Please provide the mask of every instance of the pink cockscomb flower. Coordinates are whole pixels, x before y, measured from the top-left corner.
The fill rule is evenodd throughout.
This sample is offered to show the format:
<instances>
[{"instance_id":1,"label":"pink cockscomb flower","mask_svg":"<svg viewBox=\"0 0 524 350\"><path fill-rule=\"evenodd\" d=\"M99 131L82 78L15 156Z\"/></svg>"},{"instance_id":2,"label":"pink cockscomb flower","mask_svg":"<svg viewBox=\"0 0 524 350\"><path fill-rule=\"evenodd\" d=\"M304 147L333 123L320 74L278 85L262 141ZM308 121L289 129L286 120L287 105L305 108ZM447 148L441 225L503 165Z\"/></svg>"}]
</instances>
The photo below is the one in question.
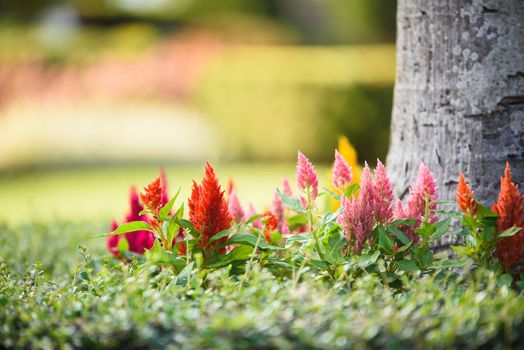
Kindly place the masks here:
<instances>
[{"instance_id":1,"label":"pink cockscomb flower","mask_svg":"<svg viewBox=\"0 0 524 350\"><path fill-rule=\"evenodd\" d=\"M359 253L363 248L366 242L370 237L374 224L374 187L371 172L367 164L366 164L361 177L361 186L359 196L355 198L349 199L344 196L341 197L341 213L337 218L337 222L342 226L344 233L353 253Z\"/></svg>"},{"instance_id":2,"label":"pink cockscomb flower","mask_svg":"<svg viewBox=\"0 0 524 350\"><path fill-rule=\"evenodd\" d=\"M279 223L278 228L279 232L283 234L287 234L290 233L289 228L287 222L285 218L285 212L282 200L279 195L278 192L275 192L271 205L271 210L277 218Z\"/></svg>"},{"instance_id":3,"label":"pink cockscomb flower","mask_svg":"<svg viewBox=\"0 0 524 350\"><path fill-rule=\"evenodd\" d=\"M366 162L361 177L361 182L359 194L358 198L362 205L362 209L364 210L362 214L368 216L373 220L374 213L373 210L374 210L375 194L373 180L371 172L369 167Z\"/></svg>"},{"instance_id":4,"label":"pink cockscomb flower","mask_svg":"<svg viewBox=\"0 0 524 350\"><path fill-rule=\"evenodd\" d=\"M243 221L245 214L241 204L235 190L233 189L232 188L228 198L228 207L229 211L233 218L237 223Z\"/></svg>"},{"instance_id":5,"label":"pink cockscomb flower","mask_svg":"<svg viewBox=\"0 0 524 350\"><path fill-rule=\"evenodd\" d=\"M343 191L345 187L351 183L352 179L351 168L349 165L338 151L339 150L335 150L335 159L333 167L333 184L336 189Z\"/></svg>"},{"instance_id":6,"label":"pink cockscomb flower","mask_svg":"<svg viewBox=\"0 0 524 350\"><path fill-rule=\"evenodd\" d=\"M120 257L120 253L117 248L122 237L125 237L128 243L129 251L139 254L143 254L146 249L150 249L153 245L155 238L152 232L146 231L133 231L135 232L130 232L120 235L115 235L107 237L107 247L110 252L117 257ZM130 187L129 200L130 210L124 221L126 223L134 221L141 221L148 222L147 216L138 214L145 208L140 204L138 192L135 187ZM117 222L113 220L111 227L111 231L115 231L118 226Z\"/></svg>"},{"instance_id":7,"label":"pink cockscomb flower","mask_svg":"<svg viewBox=\"0 0 524 350\"><path fill-rule=\"evenodd\" d=\"M438 218L436 213L438 197L438 187L431 171L421 161L416 180L414 184L410 188L405 207L398 200L394 216L397 219L407 218L416 220L416 223L412 226L405 230L405 232L411 240L418 241L419 238L415 231L425 219L429 223L434 223ZM426 202L428 205L428 215L426 218Z\"/></svg>"},{"instance_id":8,"label":"pink cockscomb flower","mask_svg":"<svg viewBox=\"0 0 524 350\"><path fill-rule=\"evenodd\" d=\"M374 213L376 222L384 224L390 223L393 217L393 202L394 198L392 186L387 174L386 169L379 159L377 162L377 166L375 170L374 193Z\"/></svg>"},{"instance_id":9,"label":"pink cockscomb flower","mask_svg":"<svg viewBox=\"0 0 524 350\"><path fill-rule=\"evenodd\" d=\"M161 201L163 206L167 204L169 200L168 191L167 178L165 173L163 169L160 169L160 181L162 189Z\"/></svg>"},{"instance_id":10,"label":"pink cockscomb flower","mask_svg":"<svg viewBox=\"0 0 524 350\"><path fill-rule=\"evenodd\" d=\"M426 212L426 200L429 205L429 210L428 217L426 218L429 223L434 223L437 219L437 214L434 212L437 208L438 194L438 187L431 171L421 161L419 168L417 178L409 193L406 203L407 204L406 209L411 218L419 219L423 220Z\"/></svg>"},{"instance_id":11,"label":"pink cockscomb flower","mask_svg":"<svg viewBox=\"0 0 524 350\"><path fill-rule=\"evenodd\" d=\"M361 252L366 242L369 238L373 228L373 216L369 214L369 208L362 205L365 204L361 199L361 197L349 199L344 196L341 199L341 214L337 217L337 221L342 227L346 239L353 254L357 254Z\"/></svg>"},{"instance_id":12,"label":"pink cockscomb flower","mask_svg":"<svg viewBox=\"0 0 524 350\"><path fill-rule=\"evenodd\" d=\"M285 195L289 196L293 196L293 192L289 181L287 178L283 178L282 183L282 191Z\"/></svg>"},{"instance_id":13,"label":"pink cockscomb flower","mask_svg":"<svg viewBox=\"0 0 524 350\"><path fill-rule=\"evenodd\" d=\"M318 178L314 167L310 161L299 151L298 154L298 158L296 170L296 177L298 188L302 191L309 191L310 201L313 202L317 198L318 194ZM305 204L311 204L310 202Z\"/></svg>"},{"instance_id":14,"label":"pink cockscomb flower","mask_svg":"<svg viewBox=\"0 0 524 350\"><path fill-rule=\"evenodd\" d=\"M250 203L247 210L245 212L244 220L247 221L252 217L256 215L257 213L252 203ZM261 218L258 218L252 222L252 226L259 229L262 229L262 225Z\"/></svg>"}]
</instances>

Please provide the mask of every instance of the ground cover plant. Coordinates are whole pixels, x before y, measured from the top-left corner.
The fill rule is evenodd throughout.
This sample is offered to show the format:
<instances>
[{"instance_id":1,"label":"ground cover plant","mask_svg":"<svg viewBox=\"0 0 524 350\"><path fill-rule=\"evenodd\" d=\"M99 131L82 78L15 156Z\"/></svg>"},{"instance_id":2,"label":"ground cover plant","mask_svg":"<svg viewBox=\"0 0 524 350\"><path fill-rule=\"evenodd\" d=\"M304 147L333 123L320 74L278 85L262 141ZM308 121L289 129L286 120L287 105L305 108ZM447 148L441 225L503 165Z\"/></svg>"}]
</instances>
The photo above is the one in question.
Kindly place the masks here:
<instances>
[{"instance_id":1,"label":"ground cover plant","mask_svg":"<svg viewBox=\"0 0 524 350\"><path fill-rule=\"evenodd\" d=\"M270 207L258 213L252 205L242 205L233 178L223 190L211 164L206 163L203 180L194 182L188 201L169 195L164 173L140 191L130 189L130 209L122 222L114 221L110 233L86 240L86 232L104 231L103 225L71 223L48 225L2 226L0 253L0 342L6 348L301 348L440 348L517 347L523 342L524 312L522 258L524 245L522 196L511 178L511 169L507 163L498 199L491 209L478 203L462 174L457 189L458 212L445 207L451 203L438 202L438 190L430 170L421 162L418 175L404 203L394 198L386 169L379 160L373 172L366 164L357 182L345 157L336 151L330 188L321 187L313 164L299 151L295 182L284 179L273 195ZM461 238L451 254L431 249L449 233ZM97 239L105 239L109 253L78 244L79 240L90 245Z\"/></svg>"}]
</instances>

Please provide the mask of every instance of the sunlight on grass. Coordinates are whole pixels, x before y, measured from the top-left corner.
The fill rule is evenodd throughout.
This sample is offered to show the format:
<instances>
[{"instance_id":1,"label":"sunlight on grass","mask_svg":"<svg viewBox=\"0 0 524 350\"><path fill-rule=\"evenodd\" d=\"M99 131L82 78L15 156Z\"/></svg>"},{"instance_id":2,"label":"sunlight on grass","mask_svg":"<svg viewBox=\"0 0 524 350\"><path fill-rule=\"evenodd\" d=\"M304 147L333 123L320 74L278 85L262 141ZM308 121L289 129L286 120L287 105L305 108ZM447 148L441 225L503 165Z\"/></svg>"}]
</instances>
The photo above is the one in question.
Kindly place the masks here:
<instances>
[{"instance_id":1,"label":"sunlight on grass","mask_svg":"<svg viewBox=\"0 0 524 350\"><path fill-rule=\"evenodd\" d=\"M99 220L121 219L127 210L127 196L129 187L135 185L140 189L158 175L158 166L128 166L126 167L97 167L51 170L43 170L32 172L0 175L0 221L15 222L37 221L61 219L82 220L90 219ZM266 210L271 202L274 189L279 186L282 178L287 177L294 183L294 164L258 164L237 164L225 165L215 164L216 170L224 189L230 176L234 179L240 199L245 206L249 198L258 210ZM180 198L186 201L190 193L193 179L200 181L204 173L203 165L182 165L165 167L169 184L169 192L171 196L181 187ZM327 167L322 166L317 169L321 180L321 186L326 185Z\"/></svg>"}]
</instances>

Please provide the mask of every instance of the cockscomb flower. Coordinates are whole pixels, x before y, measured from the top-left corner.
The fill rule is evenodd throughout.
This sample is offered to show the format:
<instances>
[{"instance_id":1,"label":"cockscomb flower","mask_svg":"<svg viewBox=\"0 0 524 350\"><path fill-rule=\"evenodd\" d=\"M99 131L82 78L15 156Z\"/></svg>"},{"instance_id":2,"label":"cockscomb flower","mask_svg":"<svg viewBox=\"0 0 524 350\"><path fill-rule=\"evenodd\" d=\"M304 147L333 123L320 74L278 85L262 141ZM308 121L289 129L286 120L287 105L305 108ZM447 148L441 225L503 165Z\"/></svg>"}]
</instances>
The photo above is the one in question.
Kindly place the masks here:
<instances>
[{"instance_id":1,"label":"cockscomb flower","mask_svg":"<svg viewBox=\"0 0 524 350\"><path fill-rule=\"evenodd\" d=\"M224 193L221 189L212 166L206 161L204 177L200 186L194 180L191 196L188 202L189 210L189 219L197 231L202 234L202 241L201 246L206 251L213 249L218 243L227 241L227 236L210 244L209 239L217 233L231 227L232 216L229 212L227 204L224 198Z\"/></svg>"},{"instance_id":2,"label":"cockscomb flower","mask_svg":"<svg viewBox=\"0 0 524 350\"><path fill-rule=\"evenodd\" d=\"M437 215L435 211L437 207L438 195L437 191L438 187L431 171L421 161L419 168L417 178L414 185L411 188L406 202L407 204L406 210L410 218L419 219L423 220L426 210L426 200L429 205L429 211L427 219L428 223L434 223L437 219Z\"/></svg>"},{"instance_id":3,"label":"cockscomb flower","mask_svg":"<svg viewBox=\"0 0 524 350\"><path fill-rule=\"evenodd\" d=\"M246 209L244 220L247 221L252 217L256 215L257 213L252 203L250 203L247 210ZM262 227L261 218L258 218L252 222L252 226L256 228L261 229Z\"/></svg>"},{"instance_id":4,"label":"cockscomb flower","mask_svg":"<svg viewBox=\"0 0 524 350\"><path fill-rule=\"evenodd\" d=\"M228 203L228 208L230 213L235 221L238 223L242 222L245 214L241 204L235 190L233 189L232 189L229 195L227 203Z\"/></svg>"},{"instance_id":5,"label":"cockscomb flower","mask_svg":"<svg viewBox=\"0 0 524 350\"><path fill-rule=\"evenodd\" d=\"M351 183L352 179L351 168L339 152L335 149L335 159L333 167L333 184L336 189L343 191L345 187Z\"/></svg>"},{"instance_id":6,"label":"cockscomb flower","mask_svg":"<svg viewBox=\"0 0 524 350\"><path fill-rule=\"evenodd\" d=\"M227 197L229 197L231 193L231 192L235 190L235 185L232 177L230 177L228 181L228 184L226 190Z\"/></svg>"},{"instance_id":7,"label":"cockscomb flower","mask_svg":"<svg viewBox=\"0 0 524 350\"><path fill-rule=\"evenodd\" d=\"M374 189L374 213L376 222L386 224L390 223L393 217L393 202L394 198L392 186L387 174L385 166L377 159L377 166L375 170L375 179L373 187Z\"/></svg>"},{"instance_id":8,"label":"cockscomb flower","mask_svg":"<svg viewBox=\"0 0 524 350\"><path fill-rule=\"evenodd\" d=\"M125 237L128 243L129 251L139 254L143 254L146 249L150 249L153 245L155 238L152 232L146 231L136 231L118 235L108 236L106 242L108 250L117 257L120 257L120 253L117 248L122 237ZM129 200L130 210L126 217L124 222L126 223L134 221L143 221L148 222L146 215L140 215L140 213L143 209L143 207L140 203L138 197L138 193L135 187L130 187ZM113 220L111 227L111 231L116 230L118 226L117 222Z\"/></svg>"},{"instance_id":9,"label":"cockscomb flower","mask_svg":"<svg viewBox=\"0 0 524 350\"><path fill-rule=\"evenodd\" d=\"M473 197L474 193L471 189L466 181L463 173L460 173L456 194L456 201L461 211L471 216L475 215L478 209L477 204Z\"/></svg>"},{"instance_id":10,"label":"cockscomb flower","mask_svg":"<svg viewBox=\"0 0 524 350\"><path fill-rule=\"evenodd\" d=\"M145 208L156 215L162 206L164 193L163 193L161 176L158 178L144 188L144 192L139 195Z\"/></svg>"},{"instance_id":11,"label":"cockscomb flower","mask_svg":"<svg viewBox=\"0 0 524 350\"><path fill-rule=\"evenodd\" d=\"M169 200L168 191L167 178L165 173L163 169L160 169L160 182L162 190L161 202L162 206L166 205L167 204Z\"/></svg>"},{"instance_id":12,"label":"cockscomb flower","mask_svg":"<svg viewBox=\"0 0 524 350\"><path fill-rule=\"evenodd\" d=\"M366 164L362 173L360 193L358 197L353 197L351 200L344 196L341 197L341 214L337 217L337 221L342 227L346 239L350 247L351 251L355 254L361 252L373 229L374 223L374 187L371 172L367 164Z\"/></svg>"},{"instance_id":13,"label":"cockscomb flower","mask_svg":"<svg viewBox=\"0 0 524 350\"><path fill-rule=\"evenodd\" d=\"M501 186L497 202L493 205L492 209L498 214L497 224L499 233L514 226L522 228L519 232L512 236L503 238L496 243L496 255L501 261L505 269L509 270L521 261L524 251L524 221L522 204L524 199L524 195L519 195L518 185L512 182L511 177L510 163L506 163L504 175L501 179Z\"/></svg>"},{"instance_id":14,"label":"cockscomb flower","mask_svg":"<svg viewBox=\"0 0 524 350\"><path fill-rule=\"evenodd\" d=\"M293 196L293 192L289 181L287 178L283 178L282 181L282 191L285 195L289 196Z\"/></svg>"},{"instance_id":15,"label":"cockscomb flower","mask_svg":"<svg viewBox=\"0 0 524 350\"><path fill-rule=\"evenodd\" d=\"M278 229L280 233L284 234L288 234L289 232L289 228L287 222L285 218L285 212L282 200L278 192L275 192L271 205L271 211L274 213L278 220L279 224Z\"/></svg>"},{"instance_id":16,"label":"cockscomb flower","mask_svg":"<svg viewBox=\"0 0 524 350\"><path fill-rule=\"evenodd\" d=\"M416 228L420 226L424 219L429 223L433 223L438 220L435 211L437 209L438 193L438 187L431 171L421 162L419 168L415 183L411 187L406 201L406 205L404 208L399 200L397 203L394 216L397 219L409 218L407 219L415 219L416 223L412 226L404 229L404 233L413 241L418 241L419 238L415 231ZM428 216L426 219L426 201L428 204Z\"/></svg>"},{"instance_id":17,"label":"cockscomb flower","mask_svg":"<svg viewBox=\"0 0 524 350\"><path fill-rule=\"evenodd\" d=\"M366 162L362 174L361 179L360 192L358 197L363 211L362 214L368 216L367 220L373 221L374 214L375 192L372 175L367 163Z\"/></svg>"},{"instance_id":18,"label":"cockscomb flower","mask_svg":"<svg viewBox=\"0 0 524 350\"><path fill-rule=\"evenodd\" d=\"M270 233L276 230L279 224L279 220L278 219L271 211L266 211L262 216L262 220L264 224L264 229L263 233L265 237L267 243L271 242L270 241Z\"/></svg>"},{"instance_id":19,"label":"cockscomb flower","mask_svg":"<svg viewBox=\"0 0 524 350\"><path fill-rule=\"evenodd\" d=\"M302 191L309 191L309 199L312 203L317 197L318 193L318 178L314 167L310 161L299 151L298 154L298 158L296 170L296 177L298 188Z\"/></svg>"},{"instance_id":20,"label":"cockscomb flower","mask_svg":"<svg viewBox=\"0 0 524 350\"><path fill-rule=\"evenodd\" d=\"M343 196L341 198L341 214L337 217L337 221L342 227L346 240L348 243L353 254L357 254L361 252L373 229L373 215L369 213L369 208L363 206L364 202L359 198L348 199L347 197Z\"/></svg>"}]
</instances>

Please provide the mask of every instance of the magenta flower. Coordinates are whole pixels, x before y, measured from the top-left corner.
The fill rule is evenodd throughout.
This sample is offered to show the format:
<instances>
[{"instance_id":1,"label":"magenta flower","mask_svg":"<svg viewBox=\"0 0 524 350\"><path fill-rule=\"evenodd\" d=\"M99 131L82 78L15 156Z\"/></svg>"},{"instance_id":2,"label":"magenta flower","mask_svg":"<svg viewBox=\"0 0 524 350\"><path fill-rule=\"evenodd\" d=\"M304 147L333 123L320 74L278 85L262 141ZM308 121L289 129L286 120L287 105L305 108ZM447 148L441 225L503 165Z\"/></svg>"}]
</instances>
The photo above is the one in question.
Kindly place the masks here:
<instances>
[{"instance_id":1,"label":"magenta flower","mask_svg":"<svg viewBox=\"0 0 524 350\"><path fill-rule=\"evenodd\" d=\"M234 220L239 224L242 220L243 221L245 214L241 204L235 190L233 189L232 188L228 198L228 208Z\"/></svg>"},{"instance_id":2,"label":"magenta flower","mask_svg":"<svg viewBox=\"0 0 524 350\"><path fill-rule=\"evenodd\" d=\"M252 217L257 214L257 213L252 203L250 203L247 210L245 212L244 220L246 221L250 219ZM262 229L262 225L261 218L259 218L252 222L253 227L260 229Z\"/></svg>"},{"instance_id":3,"label":"magenta flower","mask_svg":"<svg viewBox=\"0 0 524 350\"><path fill-rule=\"evenodd\" d=\"M377 166L375 170L374 195L374 214L376 222L384 224L390 223L393 217L393 202L394 198L392 186L384 166L378 159L377 161Z\"/></svg>"},{"instance_id":4,"label":"magenta flower","mask_svg":"<svg viewBox=\"0 0 524 350\"><path fill-rule=\"evenodd\" d=\"M298 154L298 158L296 170L296 178L299 189L303 191L309 191L310 197L310 201L313 202L317 198L318 194L318 178L314 167L310 161L299 151Z\"/></svg>"},{"instance_id":5,"label":"magenta flower","mask_svg":"<svg viewBox=\"0 0 524 350\"><path fill-rule=\"evenodd\" d=\"M135 232L130 232L120 235L115 235L107 237L107 247L110 252L117 257L120 257L120 253L117 248L121 238L125 236L129 246L129 251L139 254L143 254L146 249L150 249L153 245L155 238L152 232L146 231L133 231ZM124 221L125 223L135 221L143 221L148 222L147 216L138 214L145 208L139 203L139 198L138 193L135 187L131 187L129 192L130 204L130 210ZM117 222L113 220L111 227L111 231L114 231L118 226Z\"/></svg>"},{"instance_id":6,"label":"magenta flower","mask_svg":"<svg viewBox=\"0 0 524 350\"><path fill-rule=\"evenodd\" d=\"M333 167L333 184L336 189L343 191L345 187L351 183L352 179L351 168L345 160L340 154L337 149L335 152L335 159Z\"/></svg>"},{"instance_id":7,"label":"magenta flower","mask_svg":"<svg viewBox=\"0 0 524 350\"><path fill-rule=\"evenodd\" d=\"M271 204L271 212L275 215L278 220L278 231L283 234L288 234L290 233L286 218L285 217L285 208L284 208L282 200L279 195L278 192L275 192L272 203Z\"/></svg>"}]
</instances>

